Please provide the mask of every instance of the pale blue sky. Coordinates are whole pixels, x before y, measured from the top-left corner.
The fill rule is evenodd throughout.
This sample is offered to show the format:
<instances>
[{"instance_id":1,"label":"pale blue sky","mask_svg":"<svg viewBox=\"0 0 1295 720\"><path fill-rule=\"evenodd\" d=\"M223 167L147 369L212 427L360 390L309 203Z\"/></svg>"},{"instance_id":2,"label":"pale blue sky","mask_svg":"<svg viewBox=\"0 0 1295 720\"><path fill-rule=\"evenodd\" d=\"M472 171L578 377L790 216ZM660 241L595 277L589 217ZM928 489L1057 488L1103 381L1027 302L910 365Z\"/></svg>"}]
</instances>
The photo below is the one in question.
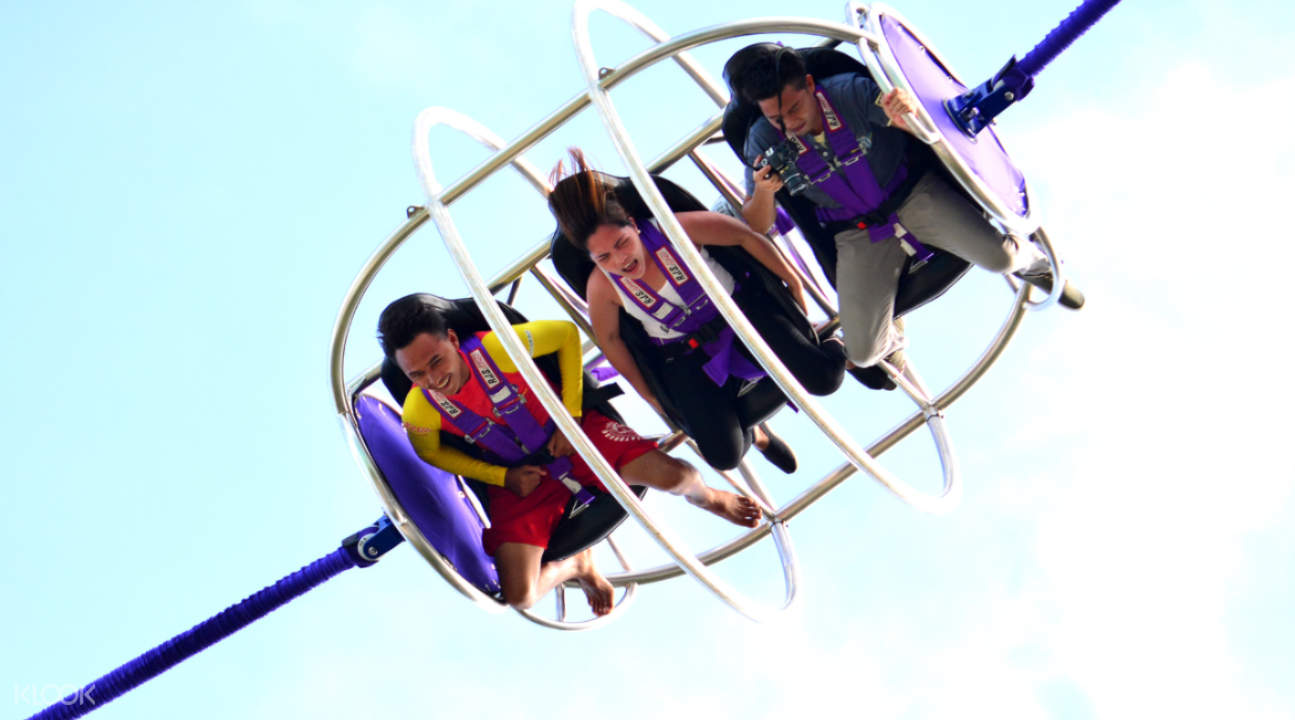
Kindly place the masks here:
<instances>
[{"instance_id":1,"label":"pale blue sky","mask_svg":"<svg viewBox=\"0 0 1295 720\"><path fill-rule=\"evenodd\" d=\"M622 621L594 633L560 634L471 607L407 547L337 579L95 713L94 718L438 716L787 717L1288 717L1295 714L1291 471L1284 455L1291 389L1283 276L1295 258L1286 214L1295 149L1281 130L1295 111L1289 5L1261 1L1241 10L1204 2L1125 2L1041 76L1033 95L999 122L1089 307L1031 316L998 365L948 415L967 486L963 507L946 518L919 515L868 479L856 476L792 524L805 584L799 606L776 623L757 626L731 613L687 579L646 587ZM6 5L0 25L0 158L0 375L9 380L9 411L0 423L0 575L10 580L0 602L0 715L27 717L44 688L85 683L320 556L381 513L373 491L348 454L327 393L327 350L333 319L354 272L422 197L408 149L414 114L432 104L464 111L512 139L581 90L566 1L496 4L243 2L190 5L139 2ZM1029 48L1074 7L1070 0L966 6L932 0L899 6L967 78L980 78ZM912 316L913 360L940 387L978 354L1008 308L1003 281L974 272L941 302ZM542 204L514 178L501 176L454 208L487 276L535 245L552 227ZM705 99L673 68L659 68L615 94L645 155L651 156L709 116ZM357 319L347 367L358 372L378 358L371 327L386 300L417 288L461 295L464 289L430 226L383 273ZM705 4L659 0L635 5L670 33L763 14L842 19L841 2ZM849 387L827 404L865 443L902 417L901 399ZM786 479L756 460L778 500L787 501L837 461L799 418L784 417L805 469ZM545 169L575 143L612 171L621 168L593 115L529 153ZM720 568L724 576L764 601L780 596L775 556L764 544ZM918 435L882 459L913 482L934 488L935 458ZM447 184L485 156L468 141L433 132L437 172ZM600 62L613 65L646 45L605 17L593 24ZM676 501L652 502L701 549L728 534ZM697 53L715 75L739 40ZM709 201L714 194L686 173L679 178Z\"/></svg>"}]
</instances>

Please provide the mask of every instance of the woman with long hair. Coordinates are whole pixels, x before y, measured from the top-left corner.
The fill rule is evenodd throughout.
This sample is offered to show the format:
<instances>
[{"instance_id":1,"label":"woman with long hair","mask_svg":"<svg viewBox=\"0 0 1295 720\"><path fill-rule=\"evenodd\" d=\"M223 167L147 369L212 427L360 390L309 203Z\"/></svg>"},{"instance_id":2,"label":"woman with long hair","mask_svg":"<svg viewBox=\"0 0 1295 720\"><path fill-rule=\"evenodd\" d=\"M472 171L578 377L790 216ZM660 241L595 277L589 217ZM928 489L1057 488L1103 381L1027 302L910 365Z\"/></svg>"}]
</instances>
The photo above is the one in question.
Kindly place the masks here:
<instances>
[{"instance_id":1,"label":"woman with long hair","mask_svg":"<svg viewBox=\"0 0 1295 720\"><path fill-rule=\"evenodd\" d=\"M558 163L548 203L563 236L595 264L584 290L595 337L610 363L648 403L674 420L695 442L709 465L726 470L735 467L752 444L783 472L794 472L797 463L791 449L758 419L741 416L738 397L765 374L695 281L695 274L676 253L631 186L590 168L579 150L572 149L570 172ZM806 390L816 395L828 395L840 386L845 368L845 348L836 338L820 342L806 318L802 282L769 240L733 217L706 211L687 211L675 215L714 273L753 325ZM648 338L648 351L634 355L621 334L621 312L638 323Z\"/></svg>"}]
</instances>

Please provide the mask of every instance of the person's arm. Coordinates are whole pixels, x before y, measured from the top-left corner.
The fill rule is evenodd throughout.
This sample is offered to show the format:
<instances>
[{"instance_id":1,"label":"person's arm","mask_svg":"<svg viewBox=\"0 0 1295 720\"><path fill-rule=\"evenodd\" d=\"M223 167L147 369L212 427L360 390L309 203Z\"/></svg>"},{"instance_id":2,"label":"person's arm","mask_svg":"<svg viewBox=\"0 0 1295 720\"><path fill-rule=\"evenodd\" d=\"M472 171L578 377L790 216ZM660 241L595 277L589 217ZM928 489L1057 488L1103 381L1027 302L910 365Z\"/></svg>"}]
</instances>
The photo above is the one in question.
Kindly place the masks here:
<instances>
[{"instance_id":1,"label":"person's arm","mask_svg":"<svg viewBox=\"0 0 1295 720\"><path fill-rule=\"evenodd\" d=\"M560 375L561 393L564 406L573 418L582 417L583 375L583 364L578 328L569 321L546 320L535 321L513 326L515 332L532 357L553 353L557 353ZM498 339L492 331L482 339L483 347L504 372L518 372Z\"/></svg>"},{"instance_id":2,"label":"person's arm","mask_svg":"<svg viewBox=\"0 0 1295 720\"><path fill-rule=\"evenodd\" d=\"M862 112L867 121L880 126L891 126L912 134L905 119L905 114L916 112L919 105L915 96L907 90L895 88L882 96L878 86L871 79L861 75L855 75L841 87L844 102L852 104Z\"/></svg>"},{"instance_id":3,"label":"person's arm","mask_svg":"<svg viewBox=\"0 0 1295 720\"><path fill-rule=\"evenodd\" d=\"M908 133L913 134L912 130L908 125L905 115L916 112L918 105L916 98L907 90L896 88L880 98L879 103L891 125Z\"/></svg>"},{"instance_id":4,"label":"person's arm","mask_svg":"<svg viewBox=\"0 0 1295 720\"><path fill-rule=\"evenodd\" d=\"M742 216L749 226L759 232L766 233L772 228L776 220L776 204L775 193L782 188L783 184L781 177L773 169L771 165L766 164L759 169L752 171L753 187L742 206L741 211Z\"/></svg>"},{"instance_id":5,"label":"person's arm","mask_svg":"<svg viewBox=\"0 0 1295 720\"><path fill-rule=\"evenodd\" d=\"M678 213L676 217L694 243L700 245L739 246L786 284L794 299L803 311L807 311L803 285L798 275L768 238L755 232L728 216L713 212L694 211Z\"/></svg>"},{"instance_id":6,"label":"person's arm","mask_svg":"<svg viewBox=\"0 0 1295 720\"><path fill-rule=\"evenodd\" d=\"M756 136L760 133L758 123L751 128L743 151L748 162L745 171L747 197L741 209L742 217L750 227L761 233L768 232L773 226L776 219L776 201L774 193L782 187L782 180L767 163L757 171L752 167L762 154L761 140Z\"/></svg>"},{"instance_id":7,"label":"person's arm","mask_svg":"<svg viewBox=\"0 0 1295 720\"><path fill-rule=\"evenodd\" d=\"M441 423L440 413L417 391L409 392L402 415L404 427L411 443L419 457L429 464L456 475L472 478L491 485L504 486L508 468L474 458L454 448L442 445L440 441Z\"/></svg>"},{"instance_id":8,"label":"person's arm","mask_svg":"<svg viewBox=\"0 0 1295 720\"><path fill-rule=\"evenodd\" d=\"M587 298L590 319L594 332L595 340L610 363L641 397L658 411L664 413L659 401L651 390L641 371L620 334L619 312L621 305L621 296L606 276L596 268L592 273L587 284Z\"/></svg>"},{"instance_id":9,"label":"person's arm","mask_svg":"<svg viewBox=\"0 0 1295 720\"><path fill-rule=\"evenodd\" d=\"M561 391L564 407L571 416L578 420L582 417L583 369L581 346L577 328L573 323L566 321L534 321L512 327L532 357L553 353L557 353L560 375ZM483 338L483 345L504 372L517 372L516 368L508 357L497 337L493 332ZM574 448L562 432L554 430L545 447L555 457L567 456L574 452Z\"/></svg>"},{"instance_id":10,"label":"person's arm","mask_svg":"<svg viewBox=\"0 0 1295 720\"><path fill-rule=\"evenodd\" d=\"M411 392L405 406L404 417L411 418L403 423L409 439L419 457L430 464L447 472L505 488L523 497L529 495L541 482L545 471L538 466L530 465L511 467L500 466L474 458L459 450L440 443L440 414L418 393L416 401L411 399L416 395Z\"/></svg>"}]
</instances>

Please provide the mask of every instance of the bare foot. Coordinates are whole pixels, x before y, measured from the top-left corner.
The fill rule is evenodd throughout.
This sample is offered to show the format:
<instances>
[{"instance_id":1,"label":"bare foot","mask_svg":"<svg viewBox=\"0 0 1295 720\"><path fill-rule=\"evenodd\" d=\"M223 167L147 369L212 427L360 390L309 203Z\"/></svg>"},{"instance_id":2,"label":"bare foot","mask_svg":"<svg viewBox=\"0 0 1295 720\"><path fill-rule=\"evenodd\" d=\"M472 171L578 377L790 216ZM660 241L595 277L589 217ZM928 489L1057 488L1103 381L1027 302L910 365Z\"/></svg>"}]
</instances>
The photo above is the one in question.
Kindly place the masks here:
<instances>
[{"instance_id":1,"label":"bare foot","mask_svg":"<svg viewBox=\"0 0 1295 720\"><path fill-rule=\"evenodd\" d=\"M573 576L579 583L586 596L590 606L595 615L600 616L607 615L613 609L614 588L595 568L592 556L592 548L588 548L574 557L575 563L575 570Z\"/></svg>"},{"instance_id":2,"label":"bare foot","mask_svg":"<svg viewBox=\"0 0 1295 720\"><path fill-rule=\"evenodd\" d=\"M689 502L717 515L735 524L746 527L756 527L759 523L762 513L759 507L743 496L730 492L706 487L706 496L701 499L688 498Z\"/></svg>"}]
</instances>

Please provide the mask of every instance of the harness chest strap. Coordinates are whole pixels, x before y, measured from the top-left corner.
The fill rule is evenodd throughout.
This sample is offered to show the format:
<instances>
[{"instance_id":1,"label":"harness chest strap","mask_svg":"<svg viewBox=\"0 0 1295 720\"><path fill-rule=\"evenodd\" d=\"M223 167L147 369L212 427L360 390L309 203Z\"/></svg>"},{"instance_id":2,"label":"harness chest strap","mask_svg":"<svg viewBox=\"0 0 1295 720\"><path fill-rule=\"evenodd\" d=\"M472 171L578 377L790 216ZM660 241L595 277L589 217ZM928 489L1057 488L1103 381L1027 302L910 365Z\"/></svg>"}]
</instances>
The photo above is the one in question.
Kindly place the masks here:
<instances>
[{"instance_id":1,"label":"harness chest strap","mask_svg":"<svg viewBox=\"0 0 1295 720\"><path fill-rule=\"evenodd\" d=\"M702 367L712 381L722 386L731 375L751 381L763 377L765 373L734 348L735 334L722 317L686 264L674 254L668 240L652 222L640 224L640 236L647 253L679 294L686 307L681 308L668 301L656 291L645 284L611 273L613 279L623 290L623 294L650 316L658 319L669 328L686 336L674 339L653 339L659 346L685 343L692 349L700 349L710 358ZM711 331L709 340L700 341L693 335L716 326L720 327Z\"/></svg>"},{"instance_id":2,"label":"harness chest strap","mask_svg":"<svg viewBox=\"0 0 1295 720\"><path fill-rule=\"evenodd\" d=\"M667 239L651 222L644 222L640 227L640 236L648 255L679 295L683 305L679 306L667 300L652 288L635 280L611 273L612 278L623 290L625 295L644 312L675 332L691 335L719 315L704 290L685 264L675 254Z\"/></svg>"},{"instance_id":3,"label":"harness chest strap","mask_svg":"<svg viewBox=\"0 0 1295 720\"><path fill-rule=\"evenodd\" d=\"M877 213L909 179L909 169L906 163L899 165L884 188L879 184L855 135L832 104L830 96L824 88L818 87L814 93L823 115L827 145L839 166L836 170L816 151L810 153L810 147L798 137L791 137L798 149L797 166L812 182L841 206L837 208L815 208L816 214L822 223L851 221L860 229L868 229L871 242L879 242L890 237L898 237L906 252L924 262L933 255L911 235L897 230L899 219L894 211Z\"/></svg>"},{"instance_id":4,"label":"harness chest strap","mask_svg":"<svg viewBox=\"0 0 1295 720\"><path fill-rule=\"evenodd\" d=\"M506 464L515 464L541 451L555 429L551 420L543 425L530 412L523 397L514 386L505 379L503 373L482 346L480 339L474 336L463 341L462 346L474 379L484 390L497 416L503 421L503 425L482 417L462 404L435 391L423 389L424 396L438 411L444 420L460 430L468 441L490 451ZM558 480L578 498L570 516L575 516L593 501L594 496L571 477L572 466L569 458L560 457L543 464L551 477Z\"/></svg>"}]
</instances>

